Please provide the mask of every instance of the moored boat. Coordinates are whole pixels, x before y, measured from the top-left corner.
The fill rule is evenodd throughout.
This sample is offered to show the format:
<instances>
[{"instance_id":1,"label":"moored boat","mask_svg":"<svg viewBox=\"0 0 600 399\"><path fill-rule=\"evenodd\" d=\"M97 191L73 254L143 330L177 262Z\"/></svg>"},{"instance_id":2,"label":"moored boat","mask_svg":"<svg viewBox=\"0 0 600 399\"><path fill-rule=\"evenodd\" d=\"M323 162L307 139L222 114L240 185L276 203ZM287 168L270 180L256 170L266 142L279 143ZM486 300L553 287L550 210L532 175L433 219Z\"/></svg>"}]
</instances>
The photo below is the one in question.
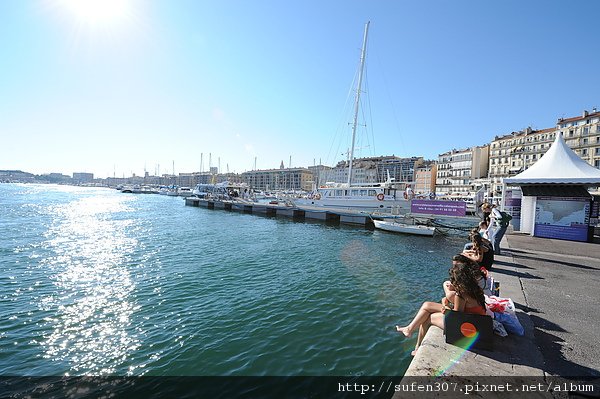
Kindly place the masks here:
<instances>
[{"instance_id":1,"label":"moored boat","mask_svg":"<svg viewBox=\"0 0 600 399\"><path fill-rule=\"evenodd\" d=\"M353 166L355 145L358 122L359 110L365 60L369 23L365 26L356 91L352 129L352 139L348 162L348 179L346 183L327 184L315 189L306 198L294 199L294 205L301 209L305 206L316 206L342 208L366 211L382 211L391 212L395 210L400 213L410 212L410 198L404 196L403 192L394 186L394 179L389 177L389 171L386 182L371 184L353 183Z\"/></svg>"},{"instance_id":2,"label":"moored boat","mask_svg":"<svg viewBox=\"0 0 600 399\"><path fill-rule=\"evenodd\" d=\"M179 187L177 191L177 195L180 196L185 197L192 196L193 194L193 190L189 187Z\"/></svg>"},{"instance_id":3,"label":"moored boat","mask_svg":"<svg viewBox=\"0 0 600 399\"><path fill-rule=\"evenodd\" d=\"M409 234L425 236L432 236L436 233L436 228L434 227L422 225L405 223L394 220L373 220L375 227L379 229L391 232Z\"/></svg>"}]
</instances>

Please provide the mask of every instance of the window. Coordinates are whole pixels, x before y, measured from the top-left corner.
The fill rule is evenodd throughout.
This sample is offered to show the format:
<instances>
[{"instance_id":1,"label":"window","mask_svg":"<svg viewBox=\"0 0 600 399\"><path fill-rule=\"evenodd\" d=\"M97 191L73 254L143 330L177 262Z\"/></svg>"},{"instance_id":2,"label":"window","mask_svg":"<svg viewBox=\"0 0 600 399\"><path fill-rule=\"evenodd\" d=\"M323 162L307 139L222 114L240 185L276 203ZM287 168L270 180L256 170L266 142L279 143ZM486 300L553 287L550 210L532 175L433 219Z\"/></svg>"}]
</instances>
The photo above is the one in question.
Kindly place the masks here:
<instances>
[{"instance_id":1,"label":"window","mask_svg":"<svg viewBox=\"0 0 600 399\"><path fill-rule=\"evenodd\" d=\"M573 137L574 133L574 130L572 129L570 130L569 131L569 137Z\"/></svg>"},{"instance_id":2,"label":"window","mask_svg":"<svg viewBox=\"0 0 600 399\"><path fill-rule=\"evenodd\" d=\"M582 155L586 156L588 153L588 149L583 149L582 151Z\"/></svg>"},{"instance_id":3,"label":"window","mask_svg":"<svg viewBox=\"0 0 600 399\"><path fill-rule=\"evenodd\" d=\"M600 160L595 160L595 164L593 165L597 168L600 168Z\"/></svg>"},{"instance_id":4,"label":"window","mask_svg":"<svg viewBox=\"0 0 600 399\"><path fill-rule=\"evenodd\" d=\"M600 155L600 148L595 148L595 155Z\"/></svg>"}]
</instances>

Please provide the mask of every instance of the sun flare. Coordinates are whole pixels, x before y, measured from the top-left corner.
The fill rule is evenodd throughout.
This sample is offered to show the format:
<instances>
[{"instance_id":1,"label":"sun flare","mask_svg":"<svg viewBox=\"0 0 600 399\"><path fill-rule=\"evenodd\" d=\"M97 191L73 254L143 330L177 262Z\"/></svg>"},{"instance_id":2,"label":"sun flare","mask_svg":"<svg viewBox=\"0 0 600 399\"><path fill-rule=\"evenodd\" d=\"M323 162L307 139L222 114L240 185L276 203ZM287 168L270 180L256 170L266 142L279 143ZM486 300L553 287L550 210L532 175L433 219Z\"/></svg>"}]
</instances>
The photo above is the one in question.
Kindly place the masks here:
<instances>
[{"instance_id":1,"label":"sun flare","mask_svg":"<svg viewBox=\"0 0 600 399\"><path fill-rule=\"evenodd\" d=\"M108 25L117 25L122 23L130 17L131 11L131 4L129 0L59 0L59 4L65 9L80 23L88 25L92 27L105 27Z\"/></svg>"}]
</instances>

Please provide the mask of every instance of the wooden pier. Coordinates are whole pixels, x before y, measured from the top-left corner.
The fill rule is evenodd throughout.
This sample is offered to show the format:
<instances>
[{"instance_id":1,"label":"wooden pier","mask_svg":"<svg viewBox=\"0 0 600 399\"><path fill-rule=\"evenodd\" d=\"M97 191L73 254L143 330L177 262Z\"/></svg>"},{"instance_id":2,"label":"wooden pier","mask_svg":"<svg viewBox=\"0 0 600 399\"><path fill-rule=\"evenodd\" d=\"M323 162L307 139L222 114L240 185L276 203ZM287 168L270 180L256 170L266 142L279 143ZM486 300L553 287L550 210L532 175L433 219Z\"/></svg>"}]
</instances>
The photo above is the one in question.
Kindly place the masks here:
<instances>
[{"instance_id":1,"label":"wooden pier","mask_svg":"<svg viewBox=\"0 0 600 399\"><path fill-rule=\"evenodd\" d=\"M193 197L189 197L185 199L185 206L201 207L212 209L217 209L269 216L284 217L296 220L316 220L331 223L363 226L370 229L374 227L373 221L370 215L365 212L340 208L329 208L305 206L301 208L291 205L281 203L273 204L269 204L246 201L216 200L218 199L202 199Z\"/></svg>"}]
</instances>

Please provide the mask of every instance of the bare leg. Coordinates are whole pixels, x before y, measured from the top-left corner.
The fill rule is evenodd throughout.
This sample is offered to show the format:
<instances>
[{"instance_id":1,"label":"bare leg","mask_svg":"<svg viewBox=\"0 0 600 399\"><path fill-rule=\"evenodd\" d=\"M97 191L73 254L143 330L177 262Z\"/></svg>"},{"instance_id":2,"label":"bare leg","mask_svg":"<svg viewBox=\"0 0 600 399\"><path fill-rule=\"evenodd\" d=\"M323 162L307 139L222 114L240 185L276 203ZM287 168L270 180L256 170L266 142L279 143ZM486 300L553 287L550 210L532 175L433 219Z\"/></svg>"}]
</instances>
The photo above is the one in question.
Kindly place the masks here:
<instances>
[{"instance_id":1,"label":"bare leg","mask_svg":"<svg viewBox=\"0 0 600 399\"><path fill-rule=\"evenodd\" d=\"M430 315L433 313L442 312L443 307L440 303L432 302L424 302L414 318L408 326L404 327L396 326L397 331L403 333L406 337L410 337L415 329L425 322L429 320Z\"/></svg>"},{"instance_id":2,"label":"bare leg","mask_svg":"<svg viewBox=\"0 0 600 399\"><path fill-rule=\"evenodd\" d=\"M425 336L431 325L435 325L443 330L444 328L444 314L440 312L434 313L430 315L429 319L422 323L419 329L419 333L415 349L410 355L415 356L416 352L422 343Z\"/></svg>"},{"instance_id":3,"label":"bare leg","mask_svg":"<svg viewBox=\"0 0 600 399\"><path fill-rule=\"evenodd\" d=\"M415 351L413 352L413 356L415 355L414 354L420 346L428 330L431 325L431 317L432 315L430 313L430 317L420 325L419 330L419 332L417 340L415 347Z\"/></svg>"}]
</instances>

